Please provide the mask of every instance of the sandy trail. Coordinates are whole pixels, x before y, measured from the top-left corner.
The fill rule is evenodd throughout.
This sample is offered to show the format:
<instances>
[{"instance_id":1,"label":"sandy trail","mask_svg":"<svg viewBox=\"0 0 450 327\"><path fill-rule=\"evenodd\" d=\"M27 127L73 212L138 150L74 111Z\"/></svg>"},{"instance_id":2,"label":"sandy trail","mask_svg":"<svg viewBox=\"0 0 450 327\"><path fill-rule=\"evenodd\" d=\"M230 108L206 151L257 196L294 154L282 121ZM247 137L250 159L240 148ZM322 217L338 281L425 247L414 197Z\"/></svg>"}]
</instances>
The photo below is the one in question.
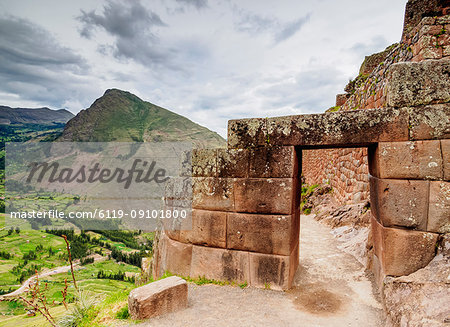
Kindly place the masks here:
<instances>
[{"instance_id":1,"label":"sandy trail","mask_svg":"<svg viewBox=\"0 0 450 327\"><path fill-rule=\"evenodd\" d=\"M33 275L24 282L21 287L14 291L10 293L6 294L0 296L0 298L6 298L15 297L29 290L34 283L37 276ZM65 266L56 267L51 269L48 269L38 274L38 278L40 279L54 275L69 272L72 266L69 265ZM94 262L103 261L107 259L106 257L103 257L97 254L90 256L94 258ZM80 266L77 259L73 265L74 269L78 269Z\"/></svg>"},{"instance_id":2,"label":"sandy trail","mask_svg":"<svg viewBox=\"0 0 450 327\"><path fill-rule=\"evenodd\" d=\"M312 215L301 217L300 265L295 278L295 287L287 292L281 292L251 288L241 289L237 287L209 285L189 285L189 307L185 310L153 319L138 325L142 327L159 326L303 326L326 327L353 326L361 327L384 326L384 317L381 305L372 293L372 284L365 275L363 266L352 256L338 249L338 242L330 233L330 228L314 220Z\"/></svg>"}]
</instances>

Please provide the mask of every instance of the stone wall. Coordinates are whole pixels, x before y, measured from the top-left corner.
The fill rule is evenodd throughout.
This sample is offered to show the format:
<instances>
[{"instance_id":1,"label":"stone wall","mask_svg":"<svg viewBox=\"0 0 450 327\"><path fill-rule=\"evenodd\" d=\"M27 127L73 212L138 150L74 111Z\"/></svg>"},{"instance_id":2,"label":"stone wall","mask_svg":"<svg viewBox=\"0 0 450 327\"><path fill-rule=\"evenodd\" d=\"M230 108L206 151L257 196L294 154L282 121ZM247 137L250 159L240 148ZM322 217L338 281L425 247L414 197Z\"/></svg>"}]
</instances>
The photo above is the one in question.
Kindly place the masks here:
<instances>
[{"instance_id":1,"label":"stone wall","mask_svg":"<svg viewBox=\"0 0 450 327\"><path fill-rule=\"evenodd\" d=\"M405 18L405 27L401 43L390 46L385 51L367 57L361 67L360 74L354 81L350 82L346 89L350 93L338 95L336 99L336 107L343 111L352 110L382 108L388 106L388 94L387 85L390 77L392 65L401 62L416 62L434 59L450 59L450 21L449 8L444 6L440 1L430 0L426 3L419 1L412 1L408 2ZM362 178L361 174L368 175L367 158L362 159L363 163L359 162L362 153L368 154L364 149L344 149L332 150L315 150L305 151L303 159L303 175L308 184L316 184L328 181L333 188L336 199L343 204L361 201L368 198L368 176Z\"/></svg>"},{"instance_id":2,"label":"stone wall","mask_svg":"<svg viewBox=\"0 0 450 327\"><path fill-rule=\"evenodd\" d=\"M303 160L302 169L305 182L310 185L324 183L332 185L333 189L333 195L338 202L342 204L351 203L356 203L369 200L369 182L367 152L367 148L344 148L340 149L331 149L303 150L302 158Z\"/></svg>"},{"instance_id":3,"label":"stone wall","mask_svg":"<svg viewBox=\"0 0 450 327\"><path fill-rule=\"evenodd\" d=\"M183 226L167 226L159 242L154 275L159 278L166 270L182 276L201 277L250 285L263 288L268 287L279 290L290 288L299 261L299 230L300 218L299 207L300 203L299 184L299 154L293 146L275 146L263 148L241 149L194 150L192 157L193 193L192 230L181 230Z\"/></svg>"},{"instance_id":4,"label":"stone wall","mask_svg":"<svg viewBox=\"0 0 450 327\"><path fill-rule=\"evenodd\" d=\"M348 98L339 110L371 109L385 107L387 104L387 97L386 88L388 77L388 71L393 64L400 62L417 62L430 59L440 59L445 58L450 59L450 15L440 17L424 17L419 24L412 29L404 38L402 42L387 48L383 53L387 54L385 58L368 74L363 69L355 81L355 88L350 88L350 94L346 94ZM370 60L371 56L366 58L366 62ZM379 56L376 53L374 57Z\"/></svg>"}]
</instances>

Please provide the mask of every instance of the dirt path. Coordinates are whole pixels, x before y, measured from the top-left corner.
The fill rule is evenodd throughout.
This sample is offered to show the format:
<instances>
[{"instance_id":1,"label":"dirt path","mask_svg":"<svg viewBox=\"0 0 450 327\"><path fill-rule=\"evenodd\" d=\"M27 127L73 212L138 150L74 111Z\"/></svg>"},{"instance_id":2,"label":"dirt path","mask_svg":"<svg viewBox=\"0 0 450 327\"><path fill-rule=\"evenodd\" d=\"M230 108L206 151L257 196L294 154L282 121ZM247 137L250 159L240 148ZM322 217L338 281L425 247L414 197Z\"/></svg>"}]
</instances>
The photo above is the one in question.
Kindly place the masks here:
<instances>
[{"instance_id":1,"label":"dirt path","mask_svg":"<svg viewBox=\"0 0 450 327\"><path fill-rule=\"evenodd\" d=\"M207 285L201 286L189 285L189 307L183 311L163 316L138 325L142 327L159 326L281 326L331 326L335 327L346 326L364 327L384 326L383 312L380 304L373 295L371 283L365 275L362 265L352 256L338 249L338 243L330 233L330 228L315 221L312 215L301 217L301 235L300 266L295 278L295 288L287 292L281 292L251 288L241 289L237 287Z\"/></svg>"},{"instance_id":2,"label":"dirt path","mask_svg":"<svg viewBox=\"0 0 450 327\"><path fill-rule=\"evenodd\" d=\"M0 296L0 300L2 298L14 297L19 295L28 290L35 280L36 276L34 275L26 280L21 286L21 287L14 291L10 293L6 294ZM67 272L71 270L70 264L66 266L62 266L53 268L50 270L46 270L38 274L39 279L50 276ZM94 262L103 261L107 258L96 254L91 257L94 257ZM77 263L74 263L73 267L76 269L81 266Z\"/></svg>"}]
</instances>

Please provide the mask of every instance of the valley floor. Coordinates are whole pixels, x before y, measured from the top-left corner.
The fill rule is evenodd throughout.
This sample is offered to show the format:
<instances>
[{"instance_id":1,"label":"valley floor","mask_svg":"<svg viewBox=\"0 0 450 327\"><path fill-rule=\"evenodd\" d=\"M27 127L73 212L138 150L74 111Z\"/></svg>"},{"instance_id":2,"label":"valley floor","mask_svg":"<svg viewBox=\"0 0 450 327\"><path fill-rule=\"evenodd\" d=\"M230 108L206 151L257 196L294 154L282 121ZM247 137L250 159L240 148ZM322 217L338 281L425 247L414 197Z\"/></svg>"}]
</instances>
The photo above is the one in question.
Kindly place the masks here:
<instances>
[{"instance_id":1,"label":"valley floor","mask_svg":"<svg viewBox=\"0 0 450 327\"><path fill-rule=\"evenodd\" d=\"M185 310L160 317L137 325L141 327L174 326L304 326L324 327L357 326L373 327L384 326L384 315L381 304L373 294L371 282L364 272L364 267L352 256L338 249L339 242L332 236L330 228L314 220L312 215L301 217L300 265L295 278L295 287L287 292L282 292L252 288L241 289L237 287L227 286L189 284L189 307Z\"/></svg>"}]
</instances>

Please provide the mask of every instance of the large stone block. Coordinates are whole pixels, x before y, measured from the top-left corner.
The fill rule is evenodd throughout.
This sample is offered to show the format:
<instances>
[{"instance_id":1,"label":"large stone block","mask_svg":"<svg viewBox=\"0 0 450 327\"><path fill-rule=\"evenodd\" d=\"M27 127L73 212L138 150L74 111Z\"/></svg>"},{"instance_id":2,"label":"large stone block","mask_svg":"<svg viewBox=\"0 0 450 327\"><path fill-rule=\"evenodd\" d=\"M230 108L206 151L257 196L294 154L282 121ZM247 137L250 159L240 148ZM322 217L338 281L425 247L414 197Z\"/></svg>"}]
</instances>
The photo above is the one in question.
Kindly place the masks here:
<instances>
[{"instance_id":1,"label":"large stone block","mask_svg":"<svg viewBox=\"0 0 450 327\"><path fill-rule=\"evenodd\" d=\"M215 177L217 173L217 149L194 149L192 155L192 176L197 177Z\"/></svg>"},{"instance_id":2,"label":"large stone block","mask_svg":"<svg viewBox=\"0 0 450 327\"><path fill-rule=\"evenodd\" d=\"M247 119L229 120L228 123L228 139L227 137L228 148L243 148L259 146L268 144L267 133L267 120L264 118L250 118L252 119Z\"/></svg>"},{"instance_id":3,"label":"large stone block","mask_svg":"<svg viewBox=\"0 0 450 327\"><path fill-rule=\"evenodd\" d=\"M296 181L295 179L288 178L266 179L258 179L236 179L234 187L235 201L235 210L238 212L257 213L290 214L293 212L294 206L294 197Z\"/></svg>"},{"instance_id":4,"label":"large stone block","mask_svg":"<svg viewBox=\"0 0 450 327\"><path fill-rule=\"evenodd\" d=\"M260 288L268 288L278 290L286 290L291 288L293 279L298 265L298 258L299 254L297 246L291 253L289 256L276 255L256 253L249 253L250 259L250 265L251 285Z\"/></svg>"},{"instance_id":5,"label":"large stone block","mask_svg":"<svg viewBox=\"0 0 450 327\"><path fill-rule=\"evenodd\" d=\"M296 219L290 215L269 215L229 213L227 223L227 247L230 249L242 250L261 253L285 255L290 255L293 246L296 242L293 238L293 219Z\"/></svg>"},{"instance_id":6,"label":"large stone block","mask_svg":"<svg viewBox=\"0 0 450 327\"><path fill-rule=\"evenodd\" d=\"M325 146L331 146L366 145L376 142L387 140L408 140L408 135L407 126L408 116L406 110L386 109L369 109L367 110L360 110L308 115L269 118L267 122L268 136L271 144L280 145Z\"/></svg>"},{"instance_id":7,"label":"large stone block","mask_svg":"<svg viewBox=\"0 0 450 327\"><path fill-rule=\"evenodd\" d=\"M249 151L244 149L218 149L217 156L217 177L235 177L244 178L248 177L249 163Z\"/></svg>"},{"instance_id":8,"label":"large stone block","mask_svg":"<svg viewBox=\"0 0 450 327\"><path fill-rule=\"evenodd\" d=\"M409 116L409 122L410 140L420 140L441 139L450 138L450 103L444 104L429 105L421 107L408 108Z\"/></svg>"},{"instance_id":9,"label":"large stone block","mask_svg":"<svg viewBox=\"0 0 450 327\"><path fill-rule=\"evenodd\" d=\"M170 239L165 233L161 233L160 242L158 248L158 252L160 252L160 256L158 277L162 275L166 271L182 276L188 276L191 270L191 261L193 248L192 244L187 244Z\"/></svg>"},{"instance_id":10,"label":"large stone block","mask_svg":"<svg viewBox=\"0 0 450 327\"><path fill-rule=\"evenodd\" d=\"M254 178L288 178L298 175L298 161L296 151L293 146L276 146L272 147L264 147L252 149L250 152L250 160L249 177Z\"/></svg>"},{"instance_id":11,"label":"large stone block","mask_svg":"<svg viewBox=\"0 0 450 327\"><path fill-rule=\"evenodd\" d=\"M440 103L445 103L450 101L450 81L449 77L450 71L450 61L445 59L439 60L430 60L419 62L405 62L393 64L389 69L388 73L386 89L387 99L387 105L390 107L399 107L416 106L425 104Z\"/></svg>"},{"instance_id":12,"label":"large stone block","mask_svg":"<svg viewBox=\"0 0 450 327\"><path fill-rule=\"evenodd\" d=\"M450 182L437 181L435 182L431 182L430 187L430 195L428 217L428 225L427 230L432 232L441 233L450 233Z\"/></svg>"},{"instance_id":13,"label":"large stone block","mask_svg":"<svg viewBox=\"0 0 450 327\"><path fill-rule=\"evenodd\" d=\"M167 278L160 280L132 290L129 295L128 300L128 309L132 319L138 320L145 319L180 310L186 308L188 303L188 287L186 281L176 276L172 276Z\"/></svg>"},{"instance_id":14,"label":"large stone block","mask_svg":"<svg viewBox=\"0 0 450 327\"><path fill-rule=\"evenodd\" d=\"M219 211L210 211L194 209L192 212L192 230L184 230L180 231L180 240L183 242L214 247L226 248L227 219L227 213Z\"/></svg>"},{"instance_id":15,"label":"large stone block","mask_svg":"<svg viewBox=\"0 0 450 327\"><path fill-rule=\"evenodd\" d=\"M446 140L441 140L441 149L443 157L444 173L444 180L449 181L450 181L450 139L444 139Z\"/></svg>"},{"instance_id":16,"label":"large stone block","mask_svg":"<svg viewBox=\"0 0 450 327\"><path fill-rule=\"evenodd\" d=\"M234 180L230 178L198 177L193 179L193 199L192 208L198 209L224 211L234 211Z\"/></svg>"},{"instance_id":17,"label":"large stone block","mask_svg":"<svg viewBox=\"0 0 450 327\"><path fill-rule=\"evenodd\" d=\"M429 181L408 180L380 179L370 176L370 199L372 212L376 219L381 222L383 226L387 227L394 226L398 226L426 231L427 227L428 205Z\"/></svg>"},{"instance_id":18,"label":"large stone block","mask_svg":"<svg viewBox=\"0 0 450 327\"><path fill-rule=\"evenodd\" d=\"M374 247L374 253L378 258L382 267L381 269L386 275L397 276L407 275L416 271L424 267L433 259L438 238L438 234L426 232L408 230L385 227L378 223L373 216L371 220L373 241Z\"/></svg>"},{"instance_id":19,"label":"large stone block","mask_svg":"<svg viewBox=\"0 0 450 327\"><path fill-rule=\"evenodd\" d=\"M359 110L308 115L290 116L271 118L266 121L261 119L229 120L228 137L228 147L233 148L243 148L259 146L282 145L289 145L309 147L330 146L365 145L386 141L408 141L408 113L406 109L383 108L385 109L378 109ZM250 134L244 132L250 129L254 131Z\"/></svg>"},{"instance_id":20,"label":"large stone block","mask_svg":"<svg viewBox=\"0 0 450 327\"><path fill-rule=\"evenodd\" d=\"M204 277L210 279L232 281L238 283L250 282L249 260L249 256L248 252L230 250L198 246L194 245L193 247L191 271L190 276L194 278L199 277Z\"/></svg>"},{"instance_id":21,"label":"large stone block","mask_svg":"<svg viewBox=\"0 0 450 327\"><path fill-rule=\"evenodd\" d=\"M392 142L382 142L378 144L378 147L369 149L369 164L370 174L379 178L408 179L429 179L433 180L442 178L443 164L442 160L439 140L431 141Z\"/></svg>"},{"instance_id":22,"label":"large stone block","mask_svg":"<svg viewBox=\"0 0 450 327\"><path fill-rule=\"evenodd\" d=\"M392 324L389 326L403 326L406 321L408 326L432 327L441 326L446 327L445 321L450 316L450 289L449 285L450 267L450 234L446 234L442 238L436 252L436 255L430 263L425 267L410 275L398 277L389 277L385 279L383 291L386 311L391 319Z\"/></svg>"}]
</instances>

